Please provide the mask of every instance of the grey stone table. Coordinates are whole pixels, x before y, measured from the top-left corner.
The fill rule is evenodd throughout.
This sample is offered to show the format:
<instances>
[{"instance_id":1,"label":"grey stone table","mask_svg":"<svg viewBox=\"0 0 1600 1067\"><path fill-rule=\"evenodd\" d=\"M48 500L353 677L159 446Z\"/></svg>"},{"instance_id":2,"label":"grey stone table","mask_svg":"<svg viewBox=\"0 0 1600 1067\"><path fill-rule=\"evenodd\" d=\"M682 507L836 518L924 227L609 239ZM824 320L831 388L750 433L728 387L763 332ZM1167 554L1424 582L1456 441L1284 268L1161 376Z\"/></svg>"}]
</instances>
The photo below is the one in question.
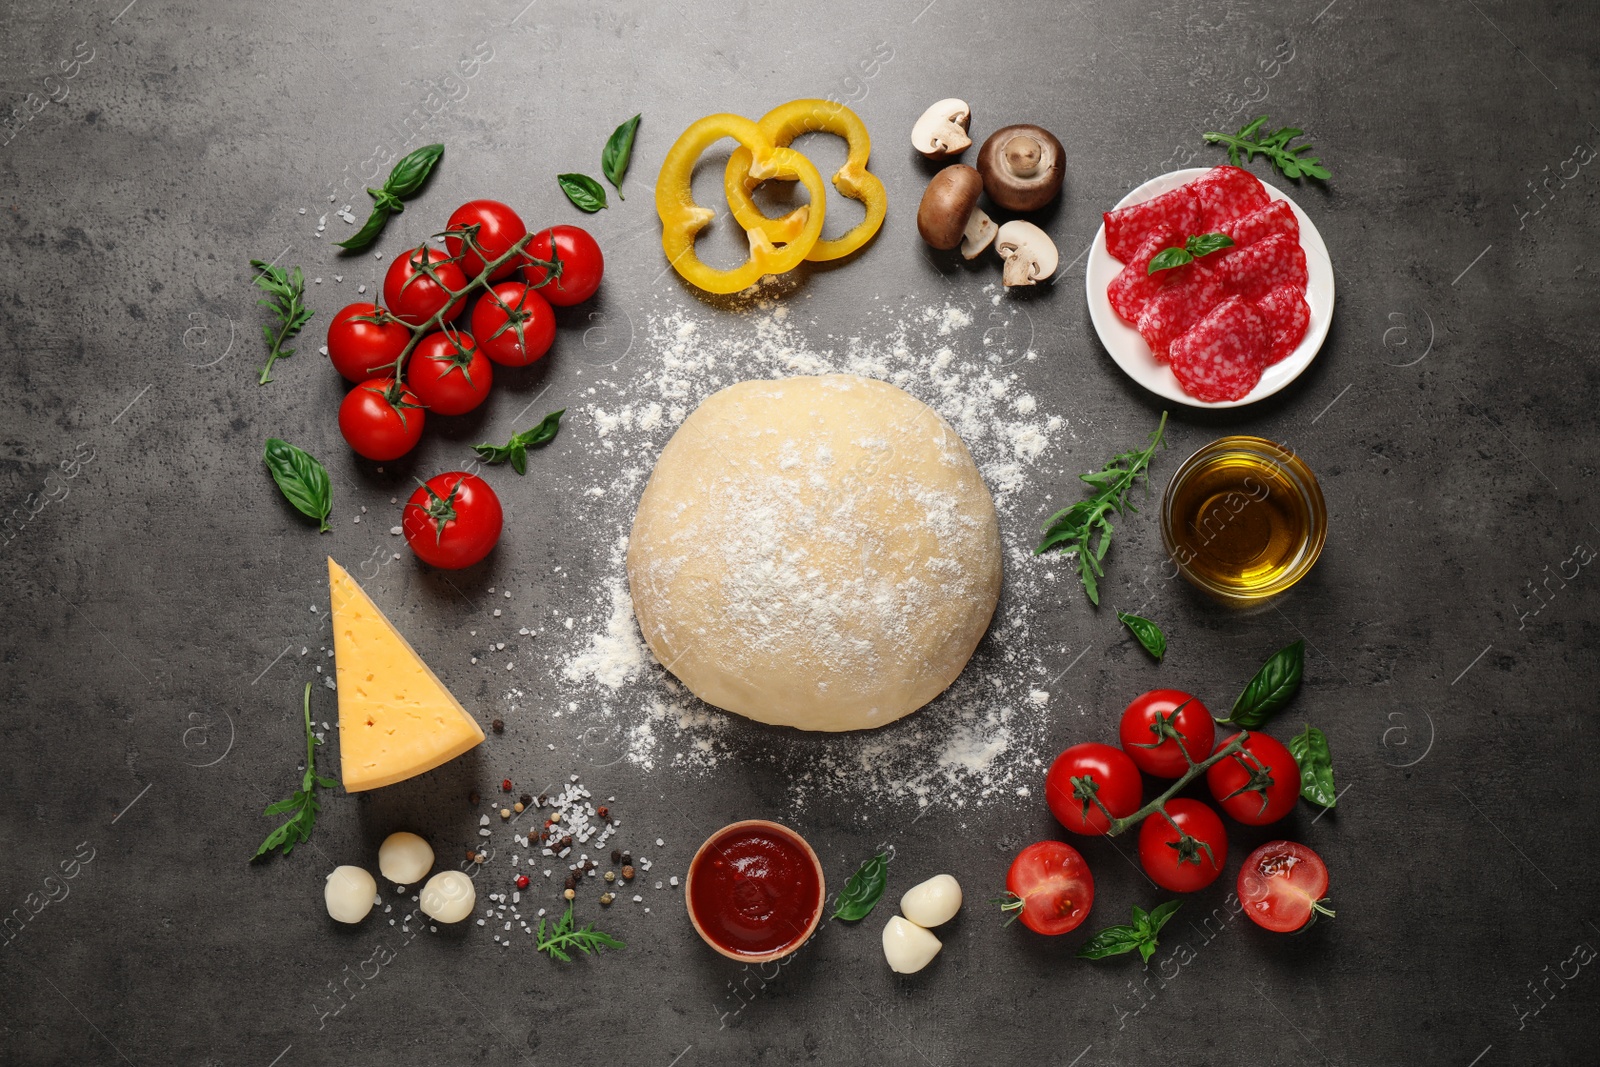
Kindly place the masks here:
<instances>
[{"instance_id":1,"label":"grey stone table","mask_svg":"<svg viewBox=\"0 0 1600 1067\"><path fill-rule=\"evenodd\" d=\"M0 17L5 125L0 137L0 494L8 517L0 557L0 915L0 1062L15 1064L832 1063L1578 1064L1595 1062L1597 821L1595 406L1597 27L1584 5L1497 0L1220 3L573 4L557 0L435 5L100 1L12 4ZM797 348L844 366L866 350L946 413L978 403L974 448L1000 493L1008 579L1000 617L957 690L878 738L803 738L697 709L647 665L617 603L617 540L674 413L720 383L811 366ZM1340 294L1331 335L1309 371L1278 397L1233 413L1176 410L1152 482L1212 436L1250 431L1292 444L1320 476L1332 515L1329 547L1309 579L1265 610L1233 615L1165 576L1153 508L1125 517L1108 560L1105 607L1089 606L1064 559L1027 556L1039 521L1079 491L1075 476L1145 438L1163 407L1118 372L1088 325L1081 258L1104 209L1149 175L1223 158L1199 138L1262 114L1308 128L1335 179L1294 192L1329 244ZM1268 652L1299 636L1307 642L1307 683L1276 732L1313 720L1330 736L1342 798L1332 815L1303 806L1279 829L1236 828L1228 874L1184 905L1152 963L1074 959L1085 931L1050 941L1001 924L988 905L1018 847L1060 833L1042 803L1042 768L1067 743L1111 738L1120 708L1142 689L1175 684L1224 706ZM551 357L501 380L482 414L435 422L415 456L381 470L350 455L334 427L338 380L318 351L333 311L376 290L390 256L440 229L454 204L479 195L510 201L534 224L581 222L603 242L609 273L595 304L566 313ZM863 255L774 285L761 303L702 300L665 268L649 190L665 150L691 119L722 109L752 115L803 94L849 100L872 130L890 221ZM398 827L426 833L449 865L480 840L469 791L564 782L574 773L623 814L627 843L656 866L610 911L579 902L629 947L566 966L535 953L526 932L366 925L334 930L319 896L334 863L375 864L375 843ZM327 665L325 555L347 565L479 718L506 721L473 756L371 796L329 795L314 837L289 857L246 863L270 823L259 811L297 782L300 690ZM858 929L833 924L784 968L738 968L698 943L669 884L711 828L750 815L789 821L817 845L833 887L880 844L892 848L891 895L940 870L959 876L969 899L933 968L901 980L882 964L877 931L893 900ZM927 255L911 222L928 168L905 143L916 113L952 93L974 102L976 131L1037 120L1067 145L1066 196L1043 220L1064 251L1061 277L1042 292L999 297L998 270ZM419 566L389 533L413 478L470 462L470 449L565 407L565 429L523 477L489 470L512 514L491 560L448 577ZM1270 936L1232 914L1226 898L1242 852L1276 834L1307 841L1329 861L1338 918L1297 937ZM334 255L376 174L402 150L444 142L442 167L368 256ZM249 258L303 265L316 318L266 387ZM278 498L259 460L263 439L276 434L326 461L335 483L334 531L320 537ZM555 173L597 170L604 136L635 110L645 114L624 201L584 218L559 196ZM1121 840L1080 842L1099 881L1094 929L1158 901ZM1142 607L1172 639L1166 663L1153 665L1118 626L1111 608ZM1007 469L1002 435L1026 406L1045 432ZM479 885L505 892L515 871L498 848ZM825 174L843 158L835 141L805 140ZM706 247L730 263L737 238L723 221ZM717 354L676 387L672 359ZM696 191L718 205L718 167L704 167ZM336 696L317 686L314 717L332 722ZM941 346L964 376L936 385ZM537 877L523 916L557 896Z\"/></svg>"}]
</instances>

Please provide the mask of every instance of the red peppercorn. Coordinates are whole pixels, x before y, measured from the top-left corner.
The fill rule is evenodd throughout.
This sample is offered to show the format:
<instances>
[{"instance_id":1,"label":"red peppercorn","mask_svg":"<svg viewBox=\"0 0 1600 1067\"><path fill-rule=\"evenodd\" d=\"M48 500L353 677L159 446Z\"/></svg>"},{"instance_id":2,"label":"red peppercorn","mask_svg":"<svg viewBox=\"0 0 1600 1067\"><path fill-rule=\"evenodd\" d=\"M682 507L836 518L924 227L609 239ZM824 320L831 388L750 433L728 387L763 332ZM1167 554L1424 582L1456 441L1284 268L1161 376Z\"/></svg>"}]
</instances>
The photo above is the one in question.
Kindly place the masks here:
<instances>
[{"instance_id":1,"label":"red peppercorn","mask_svg":"<svg viewBox=\"0 0 1600 1067\"><path fill-rule=\"evenodd\" d=\"M510 779L504 779L501 785L502 791L509 793L512 791L513 786Z\"/></svg>"},{"instance_id":2,"label":"red peppercorn","mask_svg":"<svg viewBox=\"0 0 1600 1067\"><path fill-rule=\"evenodd\" d=\"M530 881L529 877L525 875L518 875L515 881L516 887L520 890L528 888Z\"/></svg>"}]
</instances>

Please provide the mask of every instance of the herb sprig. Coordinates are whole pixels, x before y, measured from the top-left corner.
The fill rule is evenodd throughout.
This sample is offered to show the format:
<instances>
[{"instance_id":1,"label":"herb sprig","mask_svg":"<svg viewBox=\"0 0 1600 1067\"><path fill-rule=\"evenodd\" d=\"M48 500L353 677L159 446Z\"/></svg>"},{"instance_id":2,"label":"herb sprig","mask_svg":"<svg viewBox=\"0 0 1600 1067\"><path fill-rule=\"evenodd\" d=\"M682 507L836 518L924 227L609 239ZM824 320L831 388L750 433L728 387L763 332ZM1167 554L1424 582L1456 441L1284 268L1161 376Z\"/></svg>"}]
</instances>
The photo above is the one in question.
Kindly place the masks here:
<instances>
[{"instance_id":1,"label":"herb sprig","mask_svg":"<svg viewBox=\"0 0 1600 1067\"><path fill-rule=\"evenodd\" d=\"M605 948L620 949L625 947L624 943L608 934L594 929L594 924L590 923L579 929L574 929L573 908L569 902L566 912L546 936L546 919L540 919L536 937L538 951L545 952L553 958L565 962L571 962L570 950L576 949L587 955Z\"/></svg>"},{"instance_id":2,"label":"herb sprig","mask_svg":"<svg viewBox=\"0 0 1600 1067\"><path fill-rule=\"evenodd\" d=\"M1158 946L1158 934L1181 905L1181 901L1173 900L1157 906L1149 914L1136 905L1131 908L1132 925L1118 925L1109 927L1101 931L1083 945L1075 954L1080 958L1095 960L1138 950L1143 962L1148 962Z\"/></svg>"},{"instance_id":3,"label":"herb sprig","mask_svg":"<svg viewBox=\"0 0 1600 1067\"><path fill-rule=\"evenodd\" d=\"M366 190L375 203L363 226L352 237L337 243L338 247L353 251L363 249L370 245L382 231L390 215L404 212L403 199L410 198L420 189L443 154L443 144L432 144L417 149L399 160L392 169L382 188Z\"/></svg>"},{"instance_id":4,"label":"herb sprig","mask_svg":"<svg viewBox=\"0 0 1600 1067\"><path fill-rule=\"evenodd\" d=\"M313 317L314 312L303 305L304 287L303 271L297 266L289 270L253 258L249 265L258 272L252 282L272 299L257 301L258 305L270 309L278 321L278 329L264 323L261 328L269 349L267 361L260 373L257 384L264 385L272 381L271 372L274 363L280 358L288 358L294 354L294 350L281 347Z\"/></svg>"},{"instance_id":5,"label":"herb sprig","mask_svg":"<svg viewBox=\"0 0 1600 1067\"><path fill-rule=\"evenodd\" d=\"M1198 258L1235 245L1235 241L1226 234L1217 232L1188 236L1184 245L1166 248L1157 253L1148 263L1147 274L1153 275L1160 271L1172 269L1192 262Z\"/></svg>"},{"instance_id":6,"label":"herb sprig","mask_svg":"<svg viewBox=\"0 0 1600 1067\"><path fill-rule=\"evenodd\" d=\"M317 787L333 789L338 784L335 780L317 775L315 769L315 748L322 743L316 739L312 729L309 707L312 686L308 682L305 687L303 712L306 741L306 763L301 786L289 798L268 805L263 812L264 817L292 813L291 817L269 834L259 847L252 860L257 859L275 849L280 849L286 857L297 844L310 838L320 806L315 795Z\"/></svg>"},{"instance_id":7,"label":"herb sprig","mask_svg":"<svg viewBox=\"0 0 1600 1067\"><path fill-rule=\"evenodd\" d=\"M1242 166L1240 153L1245 152L1244 162L1253 161L1256 155L1263 155L1289 179L1297 180L1303 176L1326 181L1331 175L1318 157L1302 155L1313 147L1310 143L1292 147L1290 143L1305 133L1303 129L1287 126L1271 132L1261 132L1268 116L1262 115L1232 135L1216 132L1207 132L1203 136L1207 142L1226 145L1229 149L1230 161L1236 166Z\"/></svg>"},{"instance_id":8,"label":"herb sprig","mask_svg":"<svg viewBox=\"0 0 1600 1067\"><path fill-rule=\"evenodd\" d=\"M542 446L555 438L559 430L559 421L565 409L561 409L546 415L534 428L515 434L504 447L486 443L475 445L474 450L486 463L497 464L509 461L514 470L520 475L526 474L526 453L528 449Z\"/></svg>"}]
</instances>

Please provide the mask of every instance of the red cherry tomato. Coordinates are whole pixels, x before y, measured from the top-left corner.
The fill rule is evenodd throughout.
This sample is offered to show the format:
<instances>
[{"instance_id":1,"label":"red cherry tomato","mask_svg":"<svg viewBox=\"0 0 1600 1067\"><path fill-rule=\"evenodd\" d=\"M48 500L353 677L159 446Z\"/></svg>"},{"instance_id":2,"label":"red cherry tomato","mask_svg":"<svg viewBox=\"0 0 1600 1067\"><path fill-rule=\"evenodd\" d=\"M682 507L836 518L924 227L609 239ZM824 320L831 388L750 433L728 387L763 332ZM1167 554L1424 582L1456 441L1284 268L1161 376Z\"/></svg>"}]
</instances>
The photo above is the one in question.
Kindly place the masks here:
<instances>
[{"instance_id":1,"label":"red cherry tomato","mask_svg":"<svg viewBox=\"0 0 1600 1067\"><path fill-rule=\"evenodd\" d=\"M451 257L461 256L460 267L469 280L476 277L485 267L485 260L461 237L450 235L450 231L464 232L475 225L474 240L489 260L497 259L508 252L527 232L525 224L513 209L503 203L487 199L479 199L462 204L448 218L445 245ZM519 264L515 256L492 273L489 280L497 281L509 276L518 268Z\"/></svg>"},{"instance_id":2,"label":"red cherry tomato","mask_svg":"<svg viewBox=\"0 0 1600 1067\"><path fill-rule=\"evenodd\" d=\"M1094 795L1115 818L1124 818L1138 810L1142 797L1142 781L1137 767L1127 754L1111 745L1090 742L1071 746L1059 755L1048 772L1046 784L1046 800L1053 814L1067 829L1080 834L1104 834L1110 826L1105 813L1093 800L1078 796L1071 779L1088 777L1095 790Z\"/></svg>"},{"instance_id":3,"label":"red cherry tomato","mask_svg":"<svg viewBox=\"0 0 1600 1067\"><path fill-rule=\"evenodd\" d=\"M425 415L416 395L409 389L399 385L391 378L372 378L346 393L339 410L338 422L342 434L352 449L366 458L379 461L396 459L410 451L421 437Z\"/></svg>"},{"instance_id":4,"label":"red cherry tomato","mask_svg":"<svg viewBox=\"0 0 1600 1067\"><path fill-rule=\"evenodd\" d=\"M1245 742L1243 750L1218 762L1207 771L1206 780L1213 796L1229 816L1246 825L1266 825L1282 819L1293 809L1300 795L1301 774L1297 761L1285 745L1264 733L1252 732ZM1223 747L1239 734L1235 734L1219 743L1218 748Z\"/></svg>"},{"instance_id":5,"label":"red cherry tomato","mask_svg":"<svg viewBox=\"0 0 1600 1067\"><path fill-rule=\"evenodd\" d=\"M1149 877L1159 886L1174 892L1194 892L1211 884L1222 872L1227 856L1226 832L1219 816L1203 803L1186 797L1166 801L1165 808L1170 821L1158 812L1147 817L1140 826L1139 849L1141 863ZM1180 830L1191 839L1182 843Z\"/></svg>"},{"instance_id":6,"label":"red cherry tomato","mask_svg":"<svg viewBox=\"0 0 1600 1067\"><path fill-rule=\"evenodd\" d=\"M1031 930L1044 935L1059 935L1077 928L1089 916L1094 896L1093 877L1081 854L1071 846L1060 841L1046 840L1027 846L1017 856L1009 868L1006 883L1009 897L1006 910L1018 913L1023 924Z\"/></svg>"},{"instance_id":7,"label":"red cherry tomato","mask_svg":"<svg viewBox=\"0 0 1600 1067\"><path fill-rule=\"evenodd\" d=\"M1190 694L1172 689L1162 689L1148 692L1135 699L1123 713L1119 733L1122 747L1142 771L1156 777L1179 778L1189 769L1190 761L1200 763L1211 754L1214 736L1213 718L1204 705Z\"/></svg>"},{"instance_id":8,"label":"red cherry tomato","mask_svg":"<svg viewBox=\"0 0 1600 1067\"><path fill-rule=\"evenodd\" d=\"M406 383L429 411L443 415L460 415L475 409L488 397L493 378L492 363L483 355L471 333L449 329L429 334L422 338L410 356L406 370Z\"/></svg>"},{"instance_id":9,"label":"red cherry tomato","mask_svg":"<svg viewBox=\"0 0 1600 1067\"><path fill-rule=\"evenodd\" d=\"M1335 913L1328 909L1326 897L1329 881L1326 865L1317 853L1302 844L1281 840L1264 843L1246 858L1238 876L1237 893L1247 915L1260 926L1273 932L1292 932L1305 927L1319 914L1332 917Z\"/></svg>"},{"instance_id":10,"label":"red cherry tomato","mask_svg":"<svg viewBox=\"0 0 1600 1067\"><path fill-rule=\"evenodd\" d=\"M393 364L412 336L412 332L385 309L368 302L358 302L347 306L336 313L328 329L327 346L329 357L336 370L350 382L363 382Z\"/></svg>"},{"instance_id":11,"label":"red cherry tomato","mask_svg":"<svg viewBox=\"0 0 1600 1067\"><path fill-rule=\"evenodd\" d=\"M560 225L538 232L526 249L531 257L548 261L559 258L561 266L559 277L541 286L547 275L546 269L531 264L524 266L524 274L530 285L539 286L539 291L552 305L565 307L576 305L591 297L599 287L603 275L604 259L598 244L587 232L577 226Z\"/></svg>"},{"instance_id":12,"label":"red cherry tomato","mask_svg":"<svg viewBox=\"0 0 1600 1067\"><path fill-rule=\"evenodd\" d=\"M461 569L479 562L496 546L503 524L503 511L497 496L487 482L473 474L458 471L441 474L430 479L410 497L404 509L403 528L404 536L414 553L426 563L444 569Z\"/></svg>"},{"instance_id":13,"label":"red cherry tomato","mask_svg":"<svg viewBox=\"0 0 1600 1067\"><path fill-rule=\"evenodd\" d=\"M395 259L386 272L383 289L384 302L394 315L411 325L423 325L449 303L448 291L459 292L466 286L466 277L458 264L449 260L446 250L425 246L408 251ZM458 297L446 317L453 318L460 310L461 301ZM433 278L419 269L426 264L432 272Z\"/></svg>"},{"instance_id":14,"label":"red cherry tomato","mask_svg":"<svg viewBox=\"0 0 1600 1067\"><path fill-rule=\"evenodd\" d=\"M555 338L556 326L554 311L542 296L522 282L510 281L493 285L475 305L471 317L471 331L484 353L490 359L505 366L523 366L533 363L545 355Z\"/></svg>"}]
</instances>

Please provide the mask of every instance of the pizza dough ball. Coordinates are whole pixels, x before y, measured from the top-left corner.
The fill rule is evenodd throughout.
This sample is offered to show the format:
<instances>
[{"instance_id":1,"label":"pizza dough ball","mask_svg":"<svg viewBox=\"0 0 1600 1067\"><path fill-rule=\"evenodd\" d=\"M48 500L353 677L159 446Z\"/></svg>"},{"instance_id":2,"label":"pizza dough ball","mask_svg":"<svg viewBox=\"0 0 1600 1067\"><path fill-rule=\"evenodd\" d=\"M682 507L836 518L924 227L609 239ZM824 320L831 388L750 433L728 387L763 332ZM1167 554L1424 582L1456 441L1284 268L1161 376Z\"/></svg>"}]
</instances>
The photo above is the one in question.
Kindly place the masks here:
<instances>
[{"instance_id":1,"label":"pizza dough ball","mask_svg":"<svg viewBox=\"0 0 1600 1067\"><path fill-rule=\"evenodd\" d=\"M388 836L379 847L379 871L387 881L400 885L407 885L421 881L432 868L435 857L430 845L420 836L407 832L397 832Z\"/></svg>"},{"instance_id":2,"label":"pizza dough ball","mask_svg":"<svg viewBox=\"0 0 1600 1067\"><path fill-rule=\"evenodd\" d=\"M364 869L356 866L344 865L336 868L326 877L324 893L325 903L330 916L338 922L354 924L363 920L373 908L377 893L377 885L371 874Z\"/></svg>"},{"instance_id":3,"label":"pizza dough ball","mask_svg":"<svg viewBox=\"0 0 1600 1067\"><path fill-rule=\"evenodd\" d=\"M424 914L441 923L454 923L466 919L472 912L475 905L475 889L472 879L459 870L447 870L434 875L424 886L419 896L419 905Z\"/></svg>"},{"instance_id":4,"label":"pizza dough ball","mask_svg":"<svg viewBox=\"0 0 1600 1067\"><path fill-rule=\"evenodd\" d=\"M955 680L991 621L1001 585L1001 552L993 501L963 441L934 410L890 384L848 374L740 383L713 394L692 413L664 448L641 498L629 542L627 568L636 617L654 657L705 702L759 721L810 730L841 731L883 726L926 704Z\"/></svg>"}]
</instances>

